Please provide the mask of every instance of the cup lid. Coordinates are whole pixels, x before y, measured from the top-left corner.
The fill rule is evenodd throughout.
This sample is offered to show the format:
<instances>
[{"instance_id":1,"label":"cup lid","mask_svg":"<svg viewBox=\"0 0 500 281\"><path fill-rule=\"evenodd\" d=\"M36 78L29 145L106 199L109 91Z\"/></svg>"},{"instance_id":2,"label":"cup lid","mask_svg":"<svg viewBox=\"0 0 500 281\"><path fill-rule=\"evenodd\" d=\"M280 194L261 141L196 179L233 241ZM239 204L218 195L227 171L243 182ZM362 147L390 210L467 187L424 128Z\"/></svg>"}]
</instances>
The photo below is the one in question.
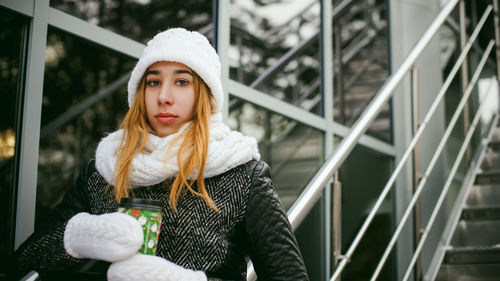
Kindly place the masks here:
<instances>
[{"instance_id":1,"label":"cup lid","mask_svg":"<svg viewBox=\"0 0 500 281\"><path fill-rule=\"evenodd\" d=\"M128 208L145 209L151 209L155 210L160 211L162 210L162 206L161 202L149 199L141 198L121 198L119 206L122 207Z\"/></svg>"}]
</instances>

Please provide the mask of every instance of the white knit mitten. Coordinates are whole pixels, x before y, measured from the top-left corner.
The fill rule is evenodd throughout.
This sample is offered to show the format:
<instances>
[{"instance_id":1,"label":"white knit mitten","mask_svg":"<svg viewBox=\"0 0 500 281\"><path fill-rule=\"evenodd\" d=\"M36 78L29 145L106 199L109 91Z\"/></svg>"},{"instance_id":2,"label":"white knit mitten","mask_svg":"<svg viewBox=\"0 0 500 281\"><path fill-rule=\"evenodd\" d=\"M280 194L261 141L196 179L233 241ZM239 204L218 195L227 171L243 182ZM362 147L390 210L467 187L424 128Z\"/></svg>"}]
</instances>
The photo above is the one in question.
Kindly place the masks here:
<instances>
[{"instance_id":1,"label":"white knit mitten","mask_svg":"<svg viewBox=\"0 0 500 281\"><path fill-rule=\"evenodd\" d=\"M87 213L79 213L71 218L67 223L64 234L64 246L68 254L76 258L88 258L113 262L121 260L134 255L140 248L143 242L143 231L138 221L134 218L126 214L116 212L99 215L91 215Z\"/></svg>"},{"instance_id":2,"label":"white knit mitten","mask_svg":"<svg viewBox=\"0 0 500 281\"><path fill-rule=\"evenodd\" d=\"M135 254L135 255L125 260L113 263L109 268L107 272L107 277L109 281L131 281L135 280L154 281L207 281L207 278L204 272L200 271L196 271L182 267L163 258L156 256L140 254Z\"/></svg>"}]
</instances>

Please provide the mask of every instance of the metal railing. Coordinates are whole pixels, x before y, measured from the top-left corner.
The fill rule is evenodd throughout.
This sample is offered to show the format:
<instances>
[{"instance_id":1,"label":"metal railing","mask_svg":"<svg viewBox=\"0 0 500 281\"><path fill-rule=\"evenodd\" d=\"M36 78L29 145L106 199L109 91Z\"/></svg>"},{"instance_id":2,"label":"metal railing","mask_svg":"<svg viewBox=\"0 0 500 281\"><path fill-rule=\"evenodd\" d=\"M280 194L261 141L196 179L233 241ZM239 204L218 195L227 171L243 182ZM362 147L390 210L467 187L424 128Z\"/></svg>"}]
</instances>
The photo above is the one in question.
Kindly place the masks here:
<instances>
[{"instance_id":1,"label":"metal railing","mask_svg":"<svg viewBox=\"0 0 500 281\"><path fill-rule=\"evenodd\" d=\"M334 35L338 40L338 44L334 48L334 53L339 55L335 65L339 65L334 70L334 76L336 79L342 77L342 68L352 60L368 45L372 43L386 27L387 23L385 22L379 24L368 23L356 33L346 40L349 44L342 46L340 39L340 32ZM284 68L290 62L295 59L306 49L313 43L320 39L321 32L318 31L302 41L279 58L275 63L271 65L254 80L250 83L249 87L254 88L260 87L272 78ZM357 15L363 7L356 7L356 4L364 3L364 0L343 0L336 3L331 12L332 24L337 25L344 23L351 17ZM336 99L342 99L345 93L355 82L366 70L361 70L360 73L356 73L348 82ZM251 262L249 262L247 268L247 280L256 280L256 275ZM273 175L280 171L281 168L293 154L284 159L273 168ZM285 136L298 124L292 121L287 127L280 138ZM316 80L306 91L311 92L320 86L320 81ZM385 6L380 4L373 7L372 13L380 13ZM243 101L237 100L233 100L229 106L230 110L236 107ZM310 103L310 109L322 100L319 94L315 99L315 103ZM291 103L296 105L300 104L301 98ZM341 78L337 83L345 84ZM345 107L345 102L341 102L341 107ZM301 142L297 142L297 147L301 145ZM355 114L359 114L359 109L357 109ZM337 185L337 190L340 190L340 185ZM372 64L376 57L370 61ZM307 97L307 92L302 96ZM295 229L298 224L293 226ZM307 139L306 135L303 140ZM311 7L309 6L304 11Z\"/></svg>"},{"instance_id":2,"label":"metal railing","mask_svg":"<svg viewBox=\"0 0 500 281\"><path fill-rule=\"evenodd\" d=\"M386 197L391 190L398 176L406 162L413 154L416 146L430 120L458 72L466 61L468 54L487 20L493 13L494 21L495 40L490 41L470 81L464 81L463 96L427 168L415 189L411 200L373 274L371 280L377 279L405 224L417 203L430 174L454 127L465 108L487 60L495 44L497 55L497 81L500 81L500 71L499 62L500 44L498 20L498 3L494 0L492 5L488 5L476 27L468 40L463 40L461 46L461 53L421 123L415 127L414 136L375 203L346 252L342 255L340 249L333 250L339 262L330 280L339 280L341 275ZM399 67L387 80L353 126L350 131L327 159L290 209L288 213L291 224L295 228L300 224L319 198L326 186L357 144L359 140L392 96L396 88L411 71L412 77L413 95L417 95L418 89L415 85L419 82L415 65L416 61L458 4L463 8L464 0L450 0L444 7ZM418 240L413 256L402 280L407 280L419 258L420 253L446 195L451 183L466 152L475 130L478 125L479 116L484 103L484 99L472 121L468 124L465 138L428 223ZM461 24L461 35L465 38L465 25ZM465 13L460 13L460 22L465 23ZM334 206L334 217L338 216L339 206ZM339 237L340 233L334 233L334 242ZM338 198L338 194L334 194L334 198ZM340 205L340 200L335 202ZM415 230L420 232L420 227ZM340 227L334 226L334 230Z\"/></svg>"}]
</instances>

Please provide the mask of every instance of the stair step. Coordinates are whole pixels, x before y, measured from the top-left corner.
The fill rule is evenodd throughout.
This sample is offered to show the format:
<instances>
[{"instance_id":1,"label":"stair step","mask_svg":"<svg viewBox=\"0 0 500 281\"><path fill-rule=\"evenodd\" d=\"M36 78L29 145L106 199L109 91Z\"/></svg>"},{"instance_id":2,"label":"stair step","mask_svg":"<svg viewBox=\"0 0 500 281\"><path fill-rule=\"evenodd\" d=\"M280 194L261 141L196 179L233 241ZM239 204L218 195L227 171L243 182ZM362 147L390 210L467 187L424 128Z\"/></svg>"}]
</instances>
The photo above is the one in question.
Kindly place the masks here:
<instances>
[{"instance_id":1,"label":"stair step","mask_svg":"<svg viewBox=\"0 0 500 281\"><path fill-rule=\"evenodd\" d=\"M476 185L472 186L467 198L466 205L471 207L478 206L495 206L500 205L500 184L492 184L490 185Z\"/></svg>"},{"instance_id":2,"label":"stair step","mask_svg":"<svg viewBox=\"0 0 500 281\"><path fill-rule=\"evenodd\" d=\"M498 171L500 168L500 152L498 151L494 151L493 149L489 149L487 152L483 161L481 164L481 169L484 171Z\"/></svg>"},{"instance_id":3,"label":"stair step","mask_svg":"<svg viewBox=\"0 0 500 281\"><path fill-rule=\"evenodd\" d=\"M479 248L485 248L496 247L500 246L500 221L486 220L481 221L475 220L469 221L461 220L457 225L451 241L450 242L450 246L453 248L462 248L466 247Z\"/></svg>"},{"instance_id":4,"label":"stair step","mask_svg":"<svg viewBox=\"0 0 500 281\"><path fill-rule=\"evenodd\" d=\"M475 180L475 184L489 184L500 183L500 170L495 170L491 171L485 171L477 174Z\"/></svg>"},{"instance_id":5,"label":"stair step","mask_svg":"<svg viewBox=\"0 0 500 281\"><path fill-rule=\"evenodd\" d=\"M461 215L461 219L469 221L474 220L500 220L500 205L493 205L491 206L468 206L464 208Z\"/></svg>"},{"instance_id":6,"label":"stair step","mask_svg":"<svg viewBox=\"0 0 500 281\"><path fill-rule=\"evenodd\" d=\"M453 265L472 264L487 264L500 263L500 245L494 247L468 247L452 248L447 250L443 263L448 265L455 264Z\"/></svg>"},{"instance_id":7,"label":"stair step","mask_svg":"<svg viewBox=\"0 0 500 281\"><path fill-rule=\"evenodd\" d=\"M487 281L500 280L500 263L493 263L489 264L472 264L468 265L464 264L456 265L449 265L443 264L440 269L439 273L435 280L438 281Z\"/></svg>"}]
</instances>

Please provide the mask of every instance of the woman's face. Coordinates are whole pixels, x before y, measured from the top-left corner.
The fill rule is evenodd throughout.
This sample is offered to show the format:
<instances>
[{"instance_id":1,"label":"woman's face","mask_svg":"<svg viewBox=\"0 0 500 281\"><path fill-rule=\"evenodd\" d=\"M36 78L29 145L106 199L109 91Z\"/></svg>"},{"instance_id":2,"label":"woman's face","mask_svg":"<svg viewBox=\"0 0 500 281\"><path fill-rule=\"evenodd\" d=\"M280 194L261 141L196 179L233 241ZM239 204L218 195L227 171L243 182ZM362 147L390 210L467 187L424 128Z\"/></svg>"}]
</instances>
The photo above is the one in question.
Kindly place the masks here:
<instances>
[{"instance_id":1,"label":"woman's face","mask_svg":"<svg viewBox=\"0 0 500 281\"><path fill-rule=\"evenodd\" d=\"M161 61L151 65L146 72L145 81L146 86L145 91L145 101L148 120L156 135L164 137L177 131L177 129L192 118L195 99L195 92L193 82L193 71L188 67L183 64L174 62Z\"/></svg>"}]
</instances>

